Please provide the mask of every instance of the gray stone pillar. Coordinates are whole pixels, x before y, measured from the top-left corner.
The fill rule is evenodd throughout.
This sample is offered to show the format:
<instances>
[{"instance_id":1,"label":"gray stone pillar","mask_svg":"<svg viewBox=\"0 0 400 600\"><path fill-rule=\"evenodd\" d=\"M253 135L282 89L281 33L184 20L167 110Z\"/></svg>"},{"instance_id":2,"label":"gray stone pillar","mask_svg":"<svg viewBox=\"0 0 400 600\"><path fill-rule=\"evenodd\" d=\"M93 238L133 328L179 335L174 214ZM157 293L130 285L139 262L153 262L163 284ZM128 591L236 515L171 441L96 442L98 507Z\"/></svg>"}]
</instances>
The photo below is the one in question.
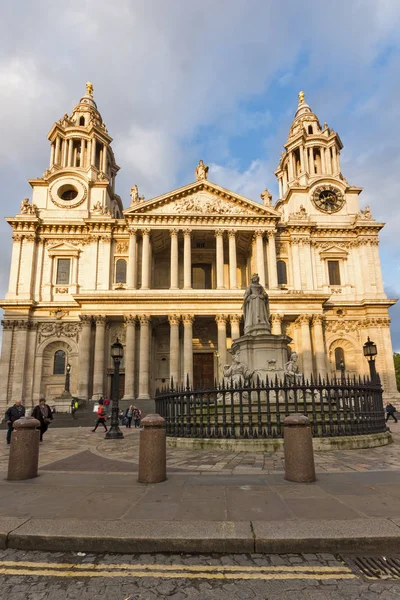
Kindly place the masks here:
<instances>
[{"instance_id":1,"label":"gray stone pillar","mask_svg":"<svg viewBox=\"0 0 400 600\"><path fill-rule=\"evenodd\" d=\"M184 236L184 289L191 289L192 285L191 278L192 278L191 271L191 230L186 228L183 232Z\"/></svg>"},{"instance_id":2,"label":"gray stone pillar","mask_svg":"<svg viewBox=\"0 0 400 600\"><path fill-rule=\"evenodd\" d=\"M302 351L302 369L305 377L309 378L313 371L312 350L311 344L310 325L310 315L300 315L296 321L300 326L301 335Z\"/></svg>"},{"instance_id":3,"label":"gray stone pillar","mask_svg":"<svg viewBox=\"0 0 400 600\"><path fill-rule=\"evenodd\" d=\"M137 319L135 315L129 315L124 317L124 319L126 326L126 341L124 362L125 370L125 387L123 400L133 401L135 398L135 348L136 326L136 321Z\"/></svg>"},{"instance_id":4,"label":"gray stone pillar","mask_svg":"<svg viewBox=\"0 0 400 600\"><path fill-rule=\"evenodd\" d=\"M217 324L218 340L218 347L219 361L221 368L219 371L218 376L220 382L223 378L223 368L227 363L227 355L226 332L226 325L227 319L226 315L216 315L215 319Z\"/></svg>"},{"instance_id":5,"label":"gray stone pillar","mask_svg":"<svg viewBox=\"0 0 400 600\"><path fill-rule=\"evenodd\" d=\"M237 264L236 241L236 230L228 230L229 248L229 271L230 285L230 289L237 289Z\"/></svg>"},{"instance_id":6,"label":"gray stone pillar","mask_svg":"<svg viewBox=\"0 0 400 600\"><path fill-rule=\"evenodd\" d=\"M14 360L14 364L12 382L12 401L19 400L24 401L24 388L26 373L26 358L27 336L29 323L28 320L19 320L14 322L14 347L15 351Z\"/></svg>"},{"instance_id":7,"label":"gray stone pillar","mask_svg":"<svg viewBox=\"0 0 400 600\"><path fill-rule=\"evenodd\" d=\"M148 315L139 315L140 329L140 343L139 366L139 391L138 400L146 400L150 399L149 388L150 353L150 327L151 317Z\"/></svg>"},{"instance_id":8,"label":"gray stone pillar","mask_svg":"<svg viewBox=\"0 0 400 600\"><path fill-rule=\"evenodd\" d=\"M193 327L194 315L183 315L182 317L184 328L184 337L183 376L183 383L186 387L187 381L187 377L189 377L189 385L192 386L193 384Z\"/></svg>"},{"instance_id":9,"label":"gray stone pillar","mask_svg":"<svg viewBox=\"0 0 400 600\"><path fill-rule=\"evenodd\" d=\"M179 286L178 283L178 230L177 229L171 229L170 232L170 285L170 289L178 289Z\"/></svg>"},{"instance_id":10,"label":"gray stone pillar","mask_svg":"<svg viewBox=\"0 0 400 600\"><path fill-rule=\"evenodd\" d=\"M128 289L135 289L137 284L137 230L132 228L129 232L129 250L128 263L127 284Z\"/></svg>"},{"instance_id":11,"label":"gray stone pillar","mask_svg":"<svg viewBox=\"0 0 400 600\"><path fill-rule=\"evenodd\" d=\"M145 228L142 232L142 282L141 289L149 289L150 275L150 230Z\"/></svg>"},{"instance_id":12,"label":"gray stone pillar","mask_svg":"<svg viewBox=\"0 0 400 600\"><path fill-rule=\"evenodd\" d=\"M179 331L180 315L173 315L169 315L168 318L170 326L170 382L173 377L174 388L179 382L179 366L180 362L179 341Z\"/></svg>"},{"instance_id":13,"label":"gray stone pillar","mask_svg":"<svg viewBox=\"0 0 400 600\"><path fill-rule=\"evenodd\" d=\"M315 350L316 372L316 376L320 375L322 379L325 378L327 374L325 346L323 332L323 316L318 314L312 316L312 325L314 337Z\"/></svg>"},{"instance_id":14,"label":"gray stone pillar","mask_svg":"<svg viewBox=\"0 0 400 600\"><path fill-rule=\"evenodd\" d=\"M94 317L94 321L96 326L95 337L94 360L93 385L93 400L96 400L105 395L104 394L105 357L105 329L107 320L105 316L99 315Z\"/></svg>"},{"instance_id":15,"label":"gray stone pillar","mask_svg":"<svg viewBox=\"0 0 400 600\"><path fill-rule=\"evenodd\" d=\"M240 327L241 315L230 315L231 333L231 335L232 341L240 337Z\"/></svg>"},{"instance_id":16,"label":"gray stone pillar","mask_svg":"<svg viewBox=\"0 0 400 600\"><path fill-rule=\"evenodd\" d=\"M217 285L217 289L224 289L224 261L223 240L223 236L224 232L221 228L215 231L216 243L216 265Z\"/></svg>"},{"instance_id":17,"label":"gray stone pillar","mask_svg":"<svg viewBox=\"0 0 400 600\"><path fill-rule=\"evenodd\" d=\"M257 272L259 276L260 280L260 284L265 288L265 264L264 259L263 236L263 230L258 230L255 232L256 250L256 258Z\"/></svg>"},{"instance_id":18,"label":"gray stone pillar","mask_svg":"<svg viewBox=\"0 0 400 600\"><path fill-rule=\"evenodd\" d=\"M89 396L89 384L90 362L90 353L91 333L92 317L88 315L82 315L80 318L82 325L79 342L79 379L78 394L79 398L87 400Z\"/></svg>"}]
</instances>

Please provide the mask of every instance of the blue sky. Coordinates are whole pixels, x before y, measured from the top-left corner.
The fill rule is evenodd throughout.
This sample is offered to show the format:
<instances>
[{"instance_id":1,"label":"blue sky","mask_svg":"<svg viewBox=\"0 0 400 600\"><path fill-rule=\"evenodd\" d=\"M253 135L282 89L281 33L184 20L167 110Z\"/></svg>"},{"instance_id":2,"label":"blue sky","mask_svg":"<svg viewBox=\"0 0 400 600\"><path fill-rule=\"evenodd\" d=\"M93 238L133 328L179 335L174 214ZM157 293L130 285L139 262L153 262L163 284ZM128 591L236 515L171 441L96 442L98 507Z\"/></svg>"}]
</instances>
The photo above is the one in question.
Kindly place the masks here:
<instances>
[{"instance_id":1,"label":"blue sky","mask_svg":"<svg viewBox=\"0 0 400 600\"><path fill-rule=\"evenodd\" d=\"M17 0L0 6L0 174L2 186L0 210L3 215L15 215L23 198L31 193L26 179L41 175L48 166L49 150L46 136L53 122L72 109L84 92L87 79L94 83L96 101L112 137L117 163L122 167L117 179L117 190L127 207L130 187L136 182L147 199L194 180L193 170L200 157L210 166L210 180L257 200L266 186L278 197L274 172L297 105L297 94L302 88L313 111L339 133L344 144L341 170L350 183L365 188L360 198L362 207L369 203L374 217L387 223L381 235L381 252L385 285L389 297L400 297L399 125L400 121L400 2L396 0L338 0L331 2L276 0L173 0L169 2L154 0L87 0L59 3L42 0L34 3ZM11 243L9 226L0 222L0 297L6 294ZM400 307L391 309L394 348L400 351Z\"/></svg>"}]
</instances>

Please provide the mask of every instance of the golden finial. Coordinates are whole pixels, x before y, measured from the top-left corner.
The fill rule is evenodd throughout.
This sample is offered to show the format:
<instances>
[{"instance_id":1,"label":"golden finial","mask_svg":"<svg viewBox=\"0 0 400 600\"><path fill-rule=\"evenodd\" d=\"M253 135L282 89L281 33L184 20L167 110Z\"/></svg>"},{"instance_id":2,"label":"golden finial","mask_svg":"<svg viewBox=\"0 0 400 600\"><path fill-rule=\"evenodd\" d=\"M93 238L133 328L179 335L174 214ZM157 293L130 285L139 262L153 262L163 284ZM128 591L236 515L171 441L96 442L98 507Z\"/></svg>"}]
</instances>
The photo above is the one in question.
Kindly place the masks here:
<instances>
[{"instance_id":1,"label":"golden finial","mask_svg":"<svg viewBox=\"0 0 400 600\"><path fill-rule=\"evenodd\" d=\"M87 82L86 85L86 94L92 97L93 97L93 86L91 82Z\"/></svg>"},{"instance_id":2,"label":"golden finial","mask_svg":"<svg viewBox=\"0 0 400 600\"><path fill-rule=\"evenodd\" d=\"M300 91L298 95L299 99L299 105L303 104L305 101L304 95L305 97L304 91Z\"/></svg>"}]
</instances>

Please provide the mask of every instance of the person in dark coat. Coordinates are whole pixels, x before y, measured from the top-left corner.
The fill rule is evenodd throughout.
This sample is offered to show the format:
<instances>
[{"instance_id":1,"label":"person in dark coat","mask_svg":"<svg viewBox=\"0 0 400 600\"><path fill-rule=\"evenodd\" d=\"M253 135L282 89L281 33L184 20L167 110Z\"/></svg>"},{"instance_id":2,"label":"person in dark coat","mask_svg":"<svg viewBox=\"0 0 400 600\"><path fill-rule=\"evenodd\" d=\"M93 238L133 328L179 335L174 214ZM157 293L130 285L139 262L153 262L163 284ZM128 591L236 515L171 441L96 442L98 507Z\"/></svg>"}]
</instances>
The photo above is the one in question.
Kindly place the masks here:
<instances>
[{"instance_id":1,"label":"person in dark coat","mask_svg":"<svg viewBox=\"0 0 400 600\"><path fill-rule=\"evenodd\" d=\"M8 408L5 414L5 418L8 426L7 435L7 444L9 445L11 441L11 436L13 428L13 423L17 420L25 415L25 408L22 404L22 400L17 400L14 405Z\"/></svg>"},{"instance_id":2,"label":"person in dark coat","mask_svg":"<svg viewBox=\"0 0 400 600\"><path fill-rule=\"evenodd\" d=\"M386 405L386 412L387 414L386 418L386 422L388 421L391 416L397 424L398 420L395 415L396 409L390 402L387 402Z\"/></svg>"},{"instance_id":3,"label":"person in dark coat","mask_svg":"<svg viewBox=\"0 0 400 600\"><path fill-rule=\"evenodd\" d=\"M43 435L47 430L49 425L53 419L53 415L50 407L46 403L45 398L40 398L39 403L32 411L32 417L36 419L40 422L40 441L43 441Z\"/></svg>"}]
</instances>

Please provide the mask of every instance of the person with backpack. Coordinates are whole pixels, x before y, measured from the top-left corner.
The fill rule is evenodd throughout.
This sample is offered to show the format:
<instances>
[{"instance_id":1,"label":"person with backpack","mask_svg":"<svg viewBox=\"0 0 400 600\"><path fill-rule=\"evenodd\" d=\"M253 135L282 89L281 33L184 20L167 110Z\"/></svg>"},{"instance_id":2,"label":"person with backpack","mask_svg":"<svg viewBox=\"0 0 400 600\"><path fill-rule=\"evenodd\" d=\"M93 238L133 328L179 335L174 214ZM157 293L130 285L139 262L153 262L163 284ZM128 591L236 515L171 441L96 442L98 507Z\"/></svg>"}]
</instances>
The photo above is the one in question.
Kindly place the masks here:
<instances>
[{"instance_id":1,"label":"person with backpack","mask_svg":"<svg viewBox=\"0 0 400 600\"><path fill-rule=\"evenodd\" d=\"M99 406L97 412L98 419L92 432L96 432L97 428L99 424L103 425L104 428L107 433L108 429L106 423L106 419L107 417L105 409L102 402L101 401L101 405L99 401Z\"/></svg>"},{"instance_id":2,"label":"person with backpack","mask_svg":"<svg viewBox=\"0 0 400 600\"><path fill-rule=\"evenodd\" d=\"M395 415L396 409L390 402L387 402L386 405L386 411L387 415L386 418L386 422L388 421L391 416L397 424L398 420Z\"/></svg>"},{"instance_id":3,"label":"person with backpack","mask_svg":"<svg viewBox=\"0 0 400 600\"><path fill-rule=\"evenodd\" d=\"M134 406L133 409L134 424L135 428L140 428L141 415L141 411L138 407Z\"/></svg>"}]
</instances>

